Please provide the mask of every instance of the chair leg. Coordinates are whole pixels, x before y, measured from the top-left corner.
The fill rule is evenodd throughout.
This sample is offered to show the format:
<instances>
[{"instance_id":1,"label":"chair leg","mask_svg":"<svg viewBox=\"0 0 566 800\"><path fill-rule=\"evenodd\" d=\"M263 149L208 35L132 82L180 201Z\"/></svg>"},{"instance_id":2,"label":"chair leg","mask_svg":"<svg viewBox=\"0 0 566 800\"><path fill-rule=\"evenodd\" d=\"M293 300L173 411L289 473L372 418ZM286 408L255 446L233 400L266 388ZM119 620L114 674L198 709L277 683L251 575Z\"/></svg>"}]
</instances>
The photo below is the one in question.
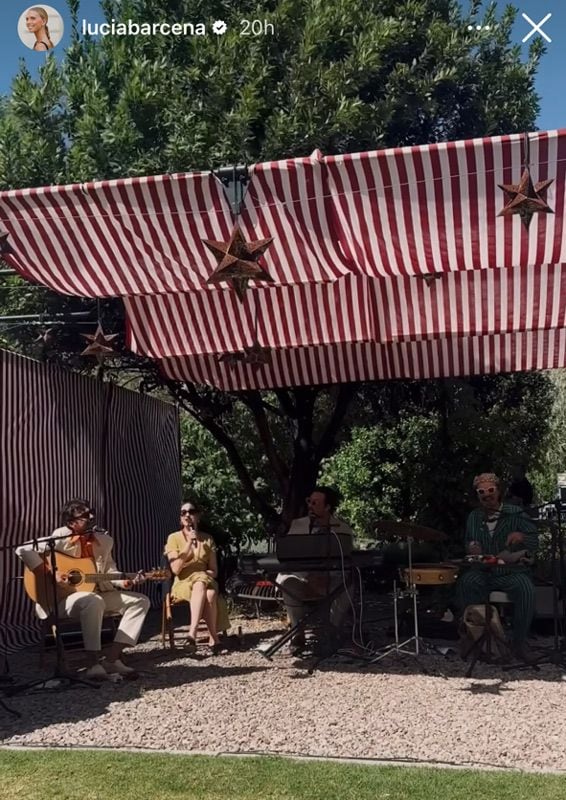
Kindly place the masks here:
<instances>
[{"instance_id":1,"label":"chair leg","mask_svg":"<svg viewBox=\"0 0 566 800\"><path fill-rule=\"evenodd\" d=\"M176 649L175 643L174 632L174 628L172 614L171 599L169 594L166 599L166 611L167 629L168 635L169 645L172 650Z\"/></svg>"},{"instance_id":2,"label":"chair leg","mask_svg":"<svg viewBox=\"0 0 566 800\"><path fill-rule=\"evenodd\" d=\"M166 637L166 610L165 599L162 604L162 609L161 632L161 644L163 649L165 649Z\"/></svg>"}]
</instances>

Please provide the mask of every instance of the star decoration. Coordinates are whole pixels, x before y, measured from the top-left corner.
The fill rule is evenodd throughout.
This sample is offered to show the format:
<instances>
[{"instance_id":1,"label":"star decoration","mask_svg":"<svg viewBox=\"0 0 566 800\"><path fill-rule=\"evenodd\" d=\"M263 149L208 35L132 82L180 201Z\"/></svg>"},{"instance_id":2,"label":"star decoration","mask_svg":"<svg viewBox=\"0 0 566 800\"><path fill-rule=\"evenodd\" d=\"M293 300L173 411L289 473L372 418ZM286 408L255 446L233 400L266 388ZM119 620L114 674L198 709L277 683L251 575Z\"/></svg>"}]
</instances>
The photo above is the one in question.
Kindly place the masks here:
<instances>
[{"instance_id":1,"label":"star decoration","mask_svg":"<svg viewBox=\"0 0 566 800\"><path fill-rule=\"evenodd\" d=\"M204 244L209 248L219 262L217 267L206 282L211 283L228 282L235 290L239 299L243 300L250 280L273 282L274 280L258 261L274 238L263 239L250 242L246 242L239 226L235 224L228 242L223 242L211 240L203 240Z\"/></svg>"},{"instance_id":2,"label":"star decoration","mask_svg":"<svg viewBox=\"0 0 566 800\"><path fill-rule=\"evenodd\" d=\"M110 346L110 342L117 338L118 334L106 335L103 331L101 324L99 322L97 328L94 334L81 334L81 336L91 343L81 352L80 356L95 356L100 365L105 357L115 353L114 349Z\"/></svg>"},{"instance_id":3,"label":"star decoration","mask_svg":"<svg viewBox=\"0 0 566 800\"><path fill-rule=\"evenodd\" d=\"M53 328L49 328L45 330L38 333L37 338L33 340L33 343L40 343L48 347L53 345L56 339L56 332Z\"/></svg>"},{"instance_id":4,"label":"star decoration","mask_svg":"<svg viewBox=\"0 0 566 800\"><path fill-rule=\"evenodd\" d=\"M499 214L501 216L519 215L524 226L528 230L534 213L555 213L548 204L546 197L546 192L555 179L543 180L534 185L530 172L530 167L525 165L519 184L515 185L498 185L507 195L508 202Z\"/></svg>"},{"instance_id":5,"label":"star decoration","mask_svg":"<svg viewBox=\"0 0 566 800\"><path fill-rule=\"evenodd\" d=\"M253 368L258 368L269 362L271 358L271 348L267 347L262 347L256 339L251 346L244 347L242 351L238 351L234 353L227 353L220 356L219 361L226 364L231 367L235 367L239 363L250 366Z\"/></svg>"},{"instance_id":6,"label":"star decoration","mask_svg":"<svg viewBox=\"0 0 566 800\"><path fill-rule=\"evenodd\" d=\"M243 361L244 354L241 350L240 352L222 354L218 359L220 363L225 363L227 366L234 367L239 363Z\"/></svg>"},{"instance_id":7,"label":"star decoration","mask_svg":"<svg viewBox=\"0 0 566 800\"><path fill-rule=\"evenodd\" d=\"M431 274L426 274L422 276L425 283L429 288L438 280L442 277L441 274L435 273L437 274L429 273Z\"/></svg>"},{"instance_id":8,"label":"star decoration","mask_svg":"<svg viewBox=\"0 0 566 800\"><path fill-rule=\"evenodd\" d=\"M261 346L258 341L254 341L252 345L244 348L244 362L253 367L260 367L267 363L271 360L271 348Z\"/></svg>"}]
</instances>

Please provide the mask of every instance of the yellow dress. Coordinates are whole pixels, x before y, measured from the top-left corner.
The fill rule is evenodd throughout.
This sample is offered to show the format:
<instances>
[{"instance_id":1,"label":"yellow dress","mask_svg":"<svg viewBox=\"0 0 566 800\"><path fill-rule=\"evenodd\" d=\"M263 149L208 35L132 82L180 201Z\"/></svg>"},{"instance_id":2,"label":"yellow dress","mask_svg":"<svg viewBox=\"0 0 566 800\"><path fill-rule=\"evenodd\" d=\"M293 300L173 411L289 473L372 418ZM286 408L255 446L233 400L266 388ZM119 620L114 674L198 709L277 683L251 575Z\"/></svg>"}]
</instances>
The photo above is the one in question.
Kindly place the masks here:
<instances>
[{"instance_id":1,"label":"yellow dress","mask_svg":"<svg viewBox=\"0 0 566 800\"><path fill-rule=\"evenodd\" d=\"M211 555L216 552L216 546L212 537L205 536L198 540L196 555L181 571L174 580L171 592L173 599L190 602L193 587L196 582L204 582L208 588L218 591L218 582L205 572L209 567ZM178 531L171 534L168 538L165 551L168 555L172 553L177 557L186 544L186 540L182 531ZM227 607L224 597L219 594L217 604L217 627L219 631L226 631L230 626Z\"/></svg>"}]
</instances>

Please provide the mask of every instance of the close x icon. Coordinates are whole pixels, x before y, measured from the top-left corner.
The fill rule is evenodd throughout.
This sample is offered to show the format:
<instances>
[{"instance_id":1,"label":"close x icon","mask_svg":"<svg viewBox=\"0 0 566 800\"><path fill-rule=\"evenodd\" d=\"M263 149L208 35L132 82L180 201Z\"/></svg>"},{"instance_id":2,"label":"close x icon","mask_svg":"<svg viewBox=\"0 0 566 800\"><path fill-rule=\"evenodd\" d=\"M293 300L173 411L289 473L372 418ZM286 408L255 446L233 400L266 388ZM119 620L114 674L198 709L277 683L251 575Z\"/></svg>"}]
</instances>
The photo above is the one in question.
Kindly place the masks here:
<instances>
[{"instance_id":1,"label":"close x icon","mask_svg":"<svg viewBox=\"0 0 566 800\"><path fill-rule=\"evenodd\" d=\"M525 35L522 41L524 43L537 33L544 38L547 42L551 43L552 41L551 37L543 30L543 26L551 19L552 13L549 12L546 16L537 23L532 20L526 13L522 13L523 18L531 27L531 29L527 35Z\"/></svg>"}]
</instances>

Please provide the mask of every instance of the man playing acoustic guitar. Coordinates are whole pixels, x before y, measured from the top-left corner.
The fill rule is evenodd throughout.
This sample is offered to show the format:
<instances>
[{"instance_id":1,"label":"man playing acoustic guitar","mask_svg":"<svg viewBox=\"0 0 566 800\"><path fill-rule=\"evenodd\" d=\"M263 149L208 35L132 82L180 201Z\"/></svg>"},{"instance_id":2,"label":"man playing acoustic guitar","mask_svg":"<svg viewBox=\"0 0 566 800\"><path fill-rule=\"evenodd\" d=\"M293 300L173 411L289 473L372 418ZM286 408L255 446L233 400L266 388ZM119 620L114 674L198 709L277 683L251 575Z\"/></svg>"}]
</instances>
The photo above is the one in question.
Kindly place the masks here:
<instances>
[{"instance_id":1,"label":"man playing acoustic guitar","mask_svg":"<svg viewBox=\"0 0 566 800\"><path fill-rule=\"evenodd\" d=\"M145 595L123 590L140 583L144 578L137 576L132 580L109 580L96 582L96 590L88 592L71 590L66 582L66 576L58 572L58 612L61 617L80 620L85 651L89 664L85 678L104 680L108 674L119 674L126 677L133 676L134 670L123 663L121 657L124 646L136 644L151 602ZM89 531L95 515L85 500L71 500L65 506L62 513L63 526L52 533L56 552L75 558L91 559L97 573L118 573L112 555L113 539L105 533ZM48 615L51 582L45 572L50 568L45 555L50 551L47 542L39 542L37 551L32 544L21 545L15 552L34 574L38 599L36 609L39 617L45 619ZM101 634L104 612L116 612L123 615L114 640L106 658L101 657Z\"/></svg>"}]
</instances>

